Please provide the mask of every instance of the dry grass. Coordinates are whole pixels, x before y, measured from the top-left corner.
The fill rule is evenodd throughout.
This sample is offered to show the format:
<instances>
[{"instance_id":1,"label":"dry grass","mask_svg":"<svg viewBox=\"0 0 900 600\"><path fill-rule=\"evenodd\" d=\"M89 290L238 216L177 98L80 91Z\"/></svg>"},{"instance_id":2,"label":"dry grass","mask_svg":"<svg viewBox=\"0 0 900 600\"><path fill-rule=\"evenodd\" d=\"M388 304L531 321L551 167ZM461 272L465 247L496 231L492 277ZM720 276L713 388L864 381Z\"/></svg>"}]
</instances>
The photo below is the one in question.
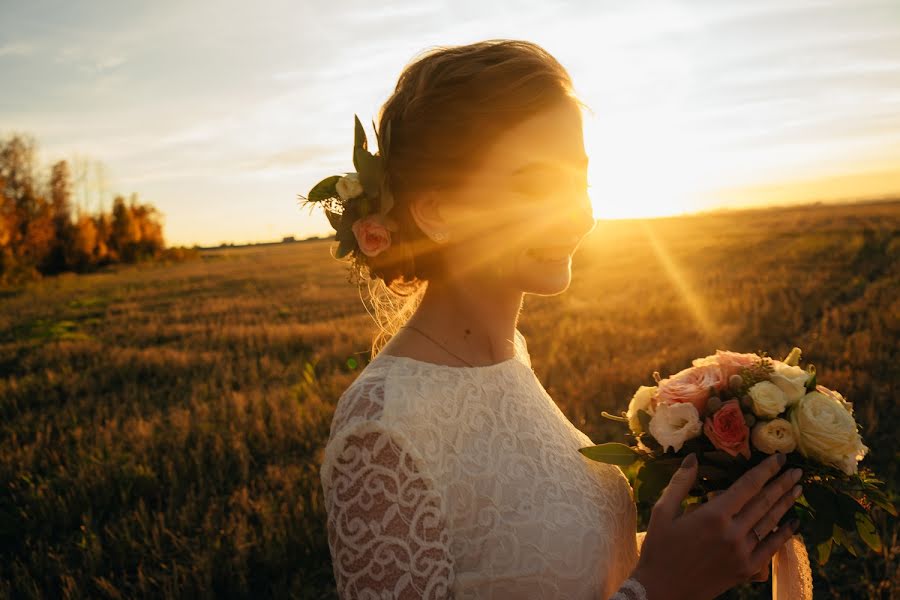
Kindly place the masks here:
<instances>
[{"instance_id":1,"label":"dry grass","mask_svg":"<svg viewBox=\"0 0 900 600\"><path fill-rule=\"evenodd\" d=\"M317 468L337 397L355 378L366 359L374 328L341 264L329 258L326 242L289 245L209 251L198 261L168 266L142 266L83 276L64 276L0 293L0 597L302 597L334 597ZM843 391L854 403L872 453L866 462L878 470L896 498L900 305L900 203L751 212L601 224L575 259L573 286L559 297L527 296L520 324L540 379L566 415L596 441L617 439L622 430L600 417L602 410L622 410L638 385L650 383L653 369L669 375L717 348L785 355L795 344L818 369L820 382ZM876 513L886 550L857 559L837 550L826 568L815 569L817 598L889 598L898 575L898 527ZM733 598L769 598L767 584L729 592Z\"/></svg>"}]
</instances>

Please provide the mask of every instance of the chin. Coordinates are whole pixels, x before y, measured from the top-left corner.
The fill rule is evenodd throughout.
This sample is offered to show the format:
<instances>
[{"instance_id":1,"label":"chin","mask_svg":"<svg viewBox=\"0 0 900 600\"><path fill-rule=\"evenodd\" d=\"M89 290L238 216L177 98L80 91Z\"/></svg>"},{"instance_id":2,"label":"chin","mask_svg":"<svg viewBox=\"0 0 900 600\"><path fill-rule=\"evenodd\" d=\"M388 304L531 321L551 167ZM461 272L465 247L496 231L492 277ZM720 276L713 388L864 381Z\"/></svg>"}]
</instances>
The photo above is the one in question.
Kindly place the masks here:
<instances>
[{"instance_id":1,"label":"chin","mask_svg":"<svg viewBox=\"0 0 900 600\"><path fill-rule=\"evenodd\" d=\"M523 292L538 295L555 295L564 292L569 286L571 282L571 257L558 263L541 263L526 256L518 265L517 274L518 286Z\"/></svg>"}]
</instances>

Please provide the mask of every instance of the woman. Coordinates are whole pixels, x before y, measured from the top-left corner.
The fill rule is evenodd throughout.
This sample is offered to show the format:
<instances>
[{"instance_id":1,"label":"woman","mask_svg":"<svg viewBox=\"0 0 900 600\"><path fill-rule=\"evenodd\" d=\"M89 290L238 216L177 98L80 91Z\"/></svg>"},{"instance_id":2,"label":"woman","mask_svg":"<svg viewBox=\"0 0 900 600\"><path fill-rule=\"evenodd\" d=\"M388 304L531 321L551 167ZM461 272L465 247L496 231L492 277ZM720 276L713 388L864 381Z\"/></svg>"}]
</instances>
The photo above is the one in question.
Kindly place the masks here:
<instances>
[{"instance_id":1,"label":"woman","mask_svg":"<svg viewBox=\"0 0 900 600\"><path fill-rule=\"evenodd\" d=\"M363 277L377 285L389 301L375 305L390 340L380 350L373 344L374 357L338 401L321 470L330 547L339 595L348 598L599 598L648 599L712 598L741 581L767 578L769 560L796 527L775 527L792 502L796 472L775 476L783 463L775 454L701 508L681 515L680 504L696 478L696 461L689 456L654 508L639 560L635 509L627 480L618 468L586 459L577 449L594 443L562 414L536 377L517 321L524 294L555 295L569 287L571 257L594 224L587 188L580 104L565 69L540 46L516 40L491 40L431 50L406 67L380 115L384 180L393 197L389 212L354 222L354 263Z\"/></svg>"}]
</instances>

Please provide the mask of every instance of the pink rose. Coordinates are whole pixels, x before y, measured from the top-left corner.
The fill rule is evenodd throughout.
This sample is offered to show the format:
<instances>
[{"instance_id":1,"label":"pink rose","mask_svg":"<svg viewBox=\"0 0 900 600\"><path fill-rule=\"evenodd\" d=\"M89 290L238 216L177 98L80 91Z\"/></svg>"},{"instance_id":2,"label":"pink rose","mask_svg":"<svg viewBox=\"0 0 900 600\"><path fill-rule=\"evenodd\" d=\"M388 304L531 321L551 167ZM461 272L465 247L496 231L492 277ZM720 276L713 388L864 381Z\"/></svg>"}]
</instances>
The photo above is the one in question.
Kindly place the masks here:
<instances>
[{"instance_id":1,"label":"pink rose","mask_svg":"<svg viewBox=\"0 0 900 600\"><path fill-rule=\"evenodd\" d=\"M691 402L701 415L705 411L711 387L718 391L724 388L725 384L720 367L715 364L711 364L687 368L666 379L661 380L658 384L656 403L670 403Z\"/></svg>"},{"instance_id":2,"label":"pink rose","mask_svg":"<svg viewBox=\"0 0 900 600\"><path fill-rule=\"evenodd\" d=\"M390 246L391 242L391 236L387 224L380 214L374 213L357 220L353 223L351 228L360 249L365 255L374 257Z\"/></svg>"},{"instance_id":3,"label":"pink rose","mask_svg":"<svg viewBox=\"0 0 900 600\"><path fill-rule=\"evenodd\" d=\"M760 357L756 354L752 353L740 353L729 351L717 350L715 355L710 355L703 358L694 359L692 363L695 366L703 366L713 364L717 364L721 368L723 376L723 381L727 382L732 375L739 374L743 367L749 367L759 361Z\"/></svg>"},{"instance_id":4,"label":"pink rose","mask_svg":"<svg viewBox=\"0 0 900 600\"><path fill-rule=\"evenodd\" d=\"M704 433L716 448L724 451L733 456L742 455L746 458L750 459L749 430L737 399L732 399L722 404L721 408L705 420L704 427Z\"/></svg>"}]
</instances>

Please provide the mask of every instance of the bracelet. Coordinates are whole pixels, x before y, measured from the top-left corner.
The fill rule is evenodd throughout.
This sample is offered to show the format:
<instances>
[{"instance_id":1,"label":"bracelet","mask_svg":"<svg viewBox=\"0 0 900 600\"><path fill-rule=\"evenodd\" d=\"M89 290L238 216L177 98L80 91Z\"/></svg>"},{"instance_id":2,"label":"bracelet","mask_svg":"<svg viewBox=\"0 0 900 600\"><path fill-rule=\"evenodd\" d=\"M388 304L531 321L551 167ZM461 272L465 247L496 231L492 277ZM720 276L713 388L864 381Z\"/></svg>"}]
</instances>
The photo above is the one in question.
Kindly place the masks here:
<instances>
[{"instance_id":1,"label":"bracelet","mask_svg":"<svg viewBox=\"0 0 900 600\"><path fill-rule=\"evenodd\" d=\"M646 591L645 587L637 580L629 577L621 586L618 592L611 597L610 600L647 600Z\"/></svg>"}]
</instances>

